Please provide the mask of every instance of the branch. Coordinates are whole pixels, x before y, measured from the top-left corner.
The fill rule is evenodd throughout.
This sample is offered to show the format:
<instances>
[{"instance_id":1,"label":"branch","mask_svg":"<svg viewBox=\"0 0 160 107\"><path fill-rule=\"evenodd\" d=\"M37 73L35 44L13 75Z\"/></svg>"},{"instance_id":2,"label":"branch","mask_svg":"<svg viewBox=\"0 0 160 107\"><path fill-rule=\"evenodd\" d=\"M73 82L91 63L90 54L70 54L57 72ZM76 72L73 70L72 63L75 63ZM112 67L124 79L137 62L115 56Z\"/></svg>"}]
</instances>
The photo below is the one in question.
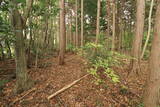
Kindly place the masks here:
<instances>
[{"instance_id":1,"label":"branch","mask_svg":"<svg viewBox=\"0 0 160 107\"><path fill-rule=\"evenodd\" d=\"M24 12L23 21L25 24L27 20L27 19L29 16L32 9L33 4L33 0L26 0L26 8Z\"/></svg>"},{"instance_id":2,"label":"branch","mask_svg":"<svg viewBox=\"0 0 160 107\"><path fill-rule=\"evenodd\" d=\"M63 92L71 87L80 81L84 78L90 75L91 74L86 74L86 75L82 77L77 80L74 81L70 84L64 87L53 94L48 97L48 101L49 100L59 94Z\"/></svg>"}]
</instances>

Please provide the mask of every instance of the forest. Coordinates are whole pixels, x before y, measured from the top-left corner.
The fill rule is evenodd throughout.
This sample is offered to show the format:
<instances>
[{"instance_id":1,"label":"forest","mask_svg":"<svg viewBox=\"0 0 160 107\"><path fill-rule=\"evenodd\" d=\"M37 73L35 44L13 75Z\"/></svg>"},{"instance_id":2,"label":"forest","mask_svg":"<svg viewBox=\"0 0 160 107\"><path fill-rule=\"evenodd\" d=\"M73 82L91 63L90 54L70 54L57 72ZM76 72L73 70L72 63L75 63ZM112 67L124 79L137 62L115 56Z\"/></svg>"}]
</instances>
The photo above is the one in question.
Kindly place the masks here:
<instances>
[{"instance_id":1,"label":"forest","mask_svg":"<svg viewBox=\"0 0 160 107\"><path fill-rule=\"evenodd\" d=\"M0 107L160 107L160 0L0 0Z\"/></svg>"}]
</instances>

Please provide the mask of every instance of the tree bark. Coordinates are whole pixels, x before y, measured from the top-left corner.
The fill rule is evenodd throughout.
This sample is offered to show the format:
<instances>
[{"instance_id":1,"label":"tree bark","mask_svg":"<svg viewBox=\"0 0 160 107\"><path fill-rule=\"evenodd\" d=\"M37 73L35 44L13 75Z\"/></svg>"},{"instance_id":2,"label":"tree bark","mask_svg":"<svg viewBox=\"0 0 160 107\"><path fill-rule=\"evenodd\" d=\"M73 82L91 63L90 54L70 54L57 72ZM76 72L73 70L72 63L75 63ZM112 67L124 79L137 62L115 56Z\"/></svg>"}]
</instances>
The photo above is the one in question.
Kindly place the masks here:
<instances>
[{"instance_id":1,"label":"tree bark","mask_svg":"<svg viewBox=\"0 0 160 107\"><path fill-rule=\"evenodd\" d=\"M100 15L101 1L99 0L97 0L97 16L96 29L96 44L98 44L100 33Z\"/></svg>"},{"instance_id":2,"label":"tree bark","mask_svg":"<svg viewBox=\"0 0 160 107\"><path fill-rule=\"evenodd\" d=\"M24 37L23 33L24 27L26 24L27 19L31 10L31 9L33 2L34 1L30 0L27 3L27 8L26 12L27 12L29 13L25 13L24 17L22 17L17 8L17 4L15 0L12 0L11 3L13 4L14 8L13 10L12 8L12 24L14 32L14 33L16 36L15 46L16 62L16 92L18 93L23 91L29 89L31 84L30 84L28 80L27 69L26 58L25 51L25 47L24 43L25 45Z\"/></svg>"},{"instance_id":3,"label":"tree bark","mask_svg":"<svg viewBox=\"0 0 160 107\"><path fill-rule=\"evenodd\" d=\"M108 3L106 3L107 5L107 37L111 36L110 35L110 17L111 15L110 10L111 12L110 5L110 0L105 1Z\"/></svg>"},{"instance_id":4,"label":"tree bark","mask_svg":"<svg viewBox=\"0 0 160 107\"><path fill-rule=\"evenodd\" d=\"M75 0L76 4L75 3L76 7L76 46L77 48L79 43L78 30L78 0Z\"/></svg>"},{"instance_id":5,"label":"tree bark","mask_svg":"<svg viewBox=\"0 0 160 107\"><path fill-rule=\"evenodd\" d=\"M7 39L5 42L7 46L8 50L8 57L11 58L12 58L12 54L9 42Z\"/></svg>"},{"instance_id":6,"label":"tree bark","mask_svg":"<svg viewBox=\"0 0 160 107\"><path fill-rule=\"evenodd\" d=\"M66 31L65 26L65 0L61 0L59 1L60 9L60 30L59 41L60 39L59 44L60 48L59 55L59 65L63 65L64 64L64 60L65 48L65 43L66 45L65 41L66 42L65 38L66 34L65 31L66 33L65 29Z\"/></svg>"},{"instance_id":7,"label":"tree bark","mask_svg":"<svg viewBox=\"0 0 160 107\"><path fill-rule=\"evenodd\" d=\"M135 34L133 41L132 52L132 57L135 59L131 60L132 71L136 71L139 70L140 60L141 50L142 42L144 27L145 10L145 0L137 0L137 6L136 19Z\"/></svg>"},{"instance_id":8,"label":"tree bark","mask_svg":"<svg viewBox=\"0 0 160 107\"><path fill-rule=\"evenodd\" d=\"M84 9L83 5L84 1L82 0L81 1L81 48L83 46L84 42L84 34L83 36L84 32L83 34L84 31L83 26L83 21L84 20L83 16L84 18L83 13L83 7Z\"/></svg>"},{"instance_id":9,"label":"tree bark","mask_svg":"<svg viewBox=\"0 0 160 107\"><path fill-rule=\"evenodd\" d=\"M150 73L147 83L146 94L145 92L144 103L145 107L159 107L160 105L160 84L159 86L160 82L160 50L159 52L160 48L160 29L159 31L160 25L160 10L159 12L160 8L160 1L157 1L158 5L156 15L156 17L154 29L154 37L152 43L151 55L149 65L149 69Z\"/></svg>"},{"instance_id":10,"label":"tree bark","mask_svg":"<svg viewBox=\"0 0 160 107\"><path fill-rule=\"evenodd\" d=\"M1 53L2 57L1 58L3 61L5 59L4 48L3 50L3 46L0 42Z\"/></svg>"},{"instance_id":11,"label":"tree bark","mask_svg":"<svg viewBox=\"0 0 160 107\"><path fill-rule=\"evenodd\" d=\"M70 11L70 22L69 26L70 30L70 42L73 46L74 43L73 39L72 26L72 11Z\"/></svg>"},{"instance_id":12,"label":"tree bark","mask_svg":"<svg viewBox=\"0 0 160 107\"><path fill-rule=\"evenodd\" d=\"M112 10L113 14L113 18L112 31L112 51L116 50L115 49L115 35L116 21L116 7L115 0L112 0L112 7L113 5Z\"/></svg>"}]
</instances>

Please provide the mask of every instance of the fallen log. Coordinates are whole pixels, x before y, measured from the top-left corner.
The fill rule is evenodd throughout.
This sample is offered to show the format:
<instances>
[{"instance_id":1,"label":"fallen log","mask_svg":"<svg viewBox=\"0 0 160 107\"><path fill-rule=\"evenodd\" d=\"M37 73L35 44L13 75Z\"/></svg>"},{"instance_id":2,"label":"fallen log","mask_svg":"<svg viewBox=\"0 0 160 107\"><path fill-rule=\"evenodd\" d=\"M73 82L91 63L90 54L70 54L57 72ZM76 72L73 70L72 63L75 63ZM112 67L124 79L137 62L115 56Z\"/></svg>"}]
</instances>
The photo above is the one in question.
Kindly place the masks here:
<instances>
[{"instance_id":1,"label":"fallen log","mask_svg":"<svg viewBox=\"0 0 160 107\"><path fill-rule=\"evenodd\" d=\"M76 80L64 87L53 94L48 97L48 101L49 100L52 98L65 91L73 86L84 78L90 75L91 74L87 74L85 75L77 80Z\"/></svg>"}]
</instances>

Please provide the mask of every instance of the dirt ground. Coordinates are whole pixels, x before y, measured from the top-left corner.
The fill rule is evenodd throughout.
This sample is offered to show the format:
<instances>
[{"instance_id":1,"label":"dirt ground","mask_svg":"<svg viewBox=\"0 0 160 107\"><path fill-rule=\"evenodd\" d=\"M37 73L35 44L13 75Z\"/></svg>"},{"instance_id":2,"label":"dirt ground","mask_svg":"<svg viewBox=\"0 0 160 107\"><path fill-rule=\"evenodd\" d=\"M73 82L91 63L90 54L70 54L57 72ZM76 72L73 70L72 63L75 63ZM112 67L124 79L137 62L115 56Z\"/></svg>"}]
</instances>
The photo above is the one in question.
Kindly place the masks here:
<instances>
[{"instance_id":1,"label":"dirt ground","mask_svg":"<svg viewBox=\"0 0 160 107\"><path fill-rule=\"evenodd\" d=\"M147 63L143 61L141 72L138 76L134 76L128 77L127 75L129 71L125 65L118 67L112 67L120 77L120 83L116 84L112 83L109 78L105 78L105 82L101 84L97 85L94 82L94 76L90 75L86 77L75 85L50 100L47 99L48 96L52 94L69 84L83 76L87 74L87 68L86 63L84 59L77 55L71 54L67 54L65 57L65 65L59 66L57 62L57 58L51 57L41 60L38 69L33 68L28 70L28 73L35 84L33 88L18 95L13 93L15 85L15 78L6 83L2 90L0 94L0 106L3 107L142 107L141 101L143 97L142 97L144 90L145 83L147 74ZM9 68L8 72L14 73L15 67L14 61L9 61L4 63L0 62L0 68L3 70ZM0 78L6 78L1 75Z\"/></svg>"}]
</instances>

